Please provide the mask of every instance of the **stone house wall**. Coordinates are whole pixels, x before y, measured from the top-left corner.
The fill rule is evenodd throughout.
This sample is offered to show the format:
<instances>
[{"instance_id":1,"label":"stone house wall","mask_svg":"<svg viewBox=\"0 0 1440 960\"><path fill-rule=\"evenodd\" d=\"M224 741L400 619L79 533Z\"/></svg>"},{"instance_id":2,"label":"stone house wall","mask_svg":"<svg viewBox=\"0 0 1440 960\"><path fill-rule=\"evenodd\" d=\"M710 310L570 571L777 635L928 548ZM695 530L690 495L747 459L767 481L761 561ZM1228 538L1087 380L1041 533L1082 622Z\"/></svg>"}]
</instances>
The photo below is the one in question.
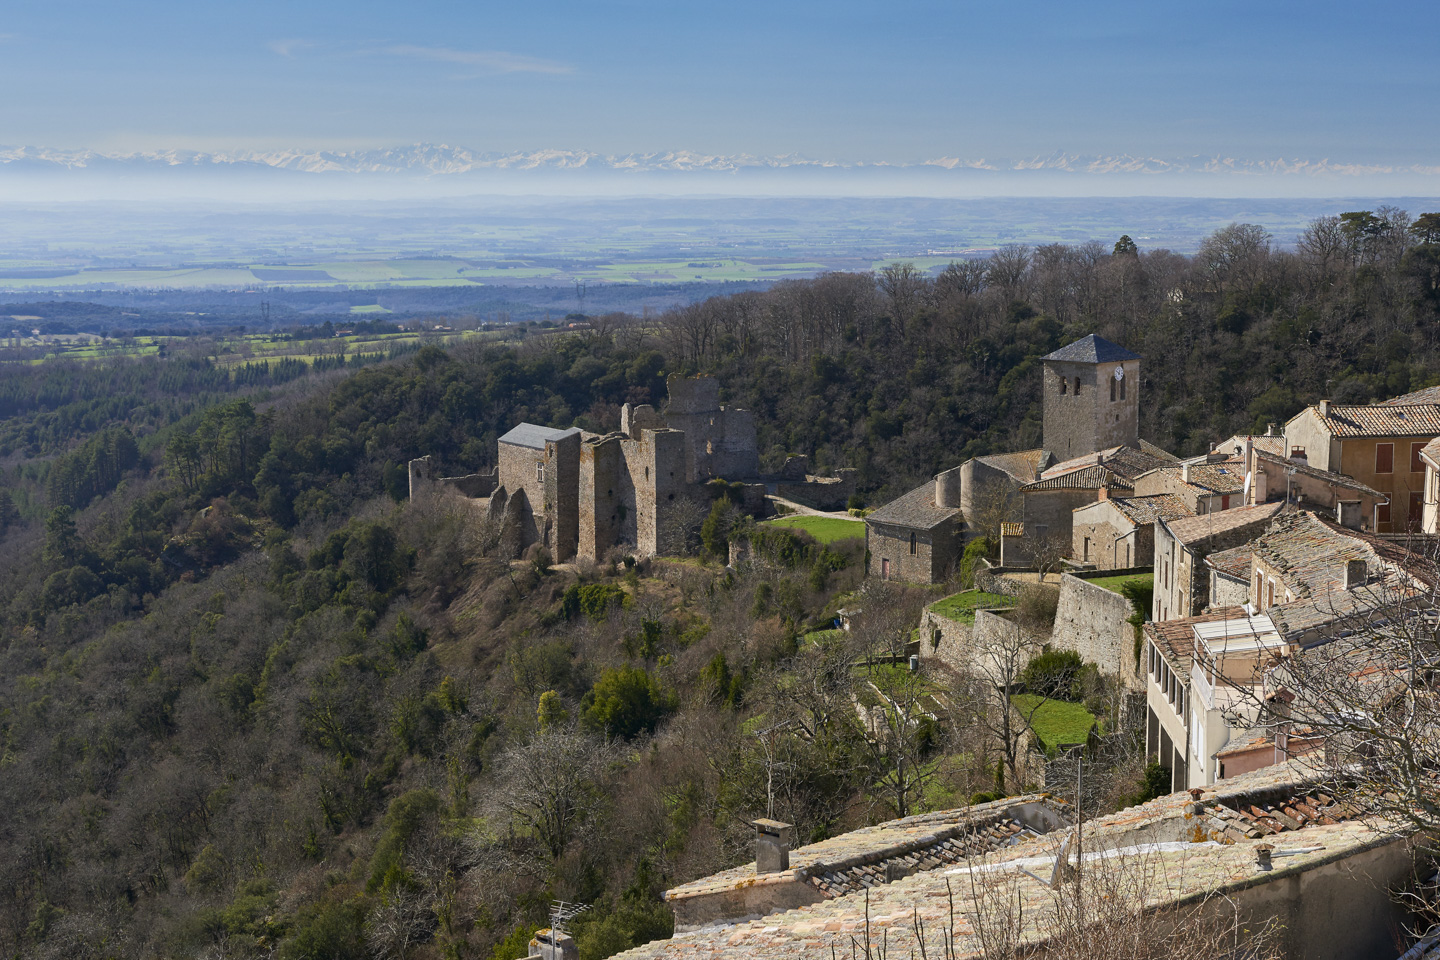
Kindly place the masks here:
<instances>
[{"instance_id":1,"label":"stone house wall","mask_svg":"<svg viewBox=\"0 0 1440 960\"><path fill-rule=\"evenodd\" d=\"M888 579L925 584L943 582L957 566L960 555L960 521L956 517L928 530L915 530L870 522L866 524L866 545L870 558L869 575ZM914 538L913 554L911 543L912 534Z\"/></svg>"}]
</instances>

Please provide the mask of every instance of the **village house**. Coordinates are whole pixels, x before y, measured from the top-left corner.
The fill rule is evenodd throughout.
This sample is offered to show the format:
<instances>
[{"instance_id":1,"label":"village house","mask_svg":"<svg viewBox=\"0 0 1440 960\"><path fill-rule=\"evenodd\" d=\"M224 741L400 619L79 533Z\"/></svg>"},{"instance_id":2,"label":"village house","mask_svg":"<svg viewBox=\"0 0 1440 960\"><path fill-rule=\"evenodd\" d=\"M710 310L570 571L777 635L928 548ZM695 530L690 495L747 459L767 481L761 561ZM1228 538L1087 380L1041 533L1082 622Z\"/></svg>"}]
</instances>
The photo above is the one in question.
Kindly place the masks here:
<instances>
[{"instance_id":1,"label":"village house","mask_svg":"<svg viewBox=\"0 0 1440 960\"><path fill-rule=\"evenodd\" d=\"M1186 503L1172 494L1126 497L1109 497L1109 488L1101 487L1098 501L1073 509L1071 554L1072 561L1102 570L1148 567L1153 563L1155 522L1160 519L1171 520L1194 515Z\"/></svg>"},{"instance_id":2,"label":"village house","mask_svg":"<svg viewBox=\"0 0 1440 960\"><path fill-rule=\"evenodd\" d=\"M1146 678L1146 756L1171 772L1171 789L1179 790L1212 784L1220 774L1214 756L1232 741L1249 737L1255 732L1233 726L1246 713L1255 720L1256 691L1264 683L1264 669L1290 649L1267 616L1250 616L1243 607L1225 607L1197 616L1145 625L1142 665Z\"/></svg>"},{"instance_id":3,"label":"village house","mask_svg":"<svg viewBox=\"0 0 1440 960\"><path fill-rule=\"evenodd\" d=\"M1422 512L1421 529L1424 534L1434 535L1440 532L1440 438L1429 442L1421 451L1421 459L1425 467L1423 507Z\"/></svg>"},{"instance_id":4,"label":"village house","mask_svg":"<svg viewBox=\"0 0 1440 960\"><path fill-rule=\"evenodd\" d=\"M1305 509L1324 509L1345 527L1372 531L1377 507L1388 502L1386 495L1350 477L1310 465L1303 459L1294 459L1256 447L1249 458L1250 485L1248 503L1258 503L1288 500Z\"/></svg>"},{"instance_id":5,"label":"village house","mask_svg":"<svg viewBox=\"0 0 1440 960\"><path fill-rule=\"evenodd\" d=\"M1170 520L1156 520L1154 538L1154 593L1151 620L1160 621L1192 617L1204 612L1209 602L1210 575L1203 562L1210 553L1233 548L1254 539L1285 505L1281 502L1240 507L1214 513Z\"/></svg>"},{"instance_id":6,"label":"village house","mask_svg":"<svg viewBox=\"0 0 1440 960\"><path fill-rule=\"evenodd\" d=\"M1279 513L1253 541L1205 557L1216 599L1235 602L1199 614L1146 624L1144 663L1147 676L1147 749L1151 757L1171 768L1176 788L1198 786L1315 748L1316 744L1283 731L1246 730L1238 721L1281 688L1273 673L1276 666L1306 648L1369 632L1375 625L1406 617L1427 604L1435 573L1425 557L1394 542L1342 527L1312 512L1291 510Z\"/></svg>"},{"instance_id":7,"label":"village house","mask_svg":"<svg viewBox=\"0 0 1440 960\"><path fill-rule=\"evenodd\" d=\"M948 579L961 555L960 474L957 468L939 475L930 483L917 488L879 508L866 517L866 538L872 572L885 580L896 579L914 583L938 583Z\"/></svg>"},{"instance_id":8,"label":"village house","mask_svg":"<svg viewBox=\"0 0 1440 960\"><path fill-rule=\"evenodd\" d=\"M1309 466L1349 476L1383 495L1386 501L1376 503L1367 528L1382 535L1420 529L1423 515L1425 467L1420 451L1440 434L1440 403L1402 403L1403 397L1383 404L1371 405L1338 404L1325 400L1300 412L1286 424L1285 434L1291 459L1303 459Z\"/></svg>"},{"instance_id":9,"label":"village house","mask_svg":"<svg viewBox=\"0 0 1440 960\"><path fill-rule=\"evenodd\" d=\"M1246 460L1241 456L1230 456L1217 451L1200 457L1162 465L1137 476L1133 480L1135 497L1168 494L1181 500L1194 515L1202 515L1244 505L1246 485Z\"/></svg>"}]
</instances>

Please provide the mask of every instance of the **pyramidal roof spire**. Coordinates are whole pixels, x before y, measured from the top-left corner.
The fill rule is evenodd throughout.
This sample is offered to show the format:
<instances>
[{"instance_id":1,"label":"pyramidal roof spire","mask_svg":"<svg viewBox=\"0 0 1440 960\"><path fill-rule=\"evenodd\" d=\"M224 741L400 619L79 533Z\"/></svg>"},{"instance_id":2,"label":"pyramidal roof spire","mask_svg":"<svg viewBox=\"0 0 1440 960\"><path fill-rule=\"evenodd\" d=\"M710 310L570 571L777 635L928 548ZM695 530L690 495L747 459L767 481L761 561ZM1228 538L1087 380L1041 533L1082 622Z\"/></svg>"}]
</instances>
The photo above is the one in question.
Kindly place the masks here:
<instances>
[{"instance_id":1,"label":"pyramidal roof spire","mask_svg":"<svg viewBox=\"0 0 1440 960\"><path fill-rule=\"evenodd\" d=\"M1140 356L1092 333L1042 358L1045 361L1062 361L1082 363L1105 363L1141 359Z\"/></svg>"}]
</instances>

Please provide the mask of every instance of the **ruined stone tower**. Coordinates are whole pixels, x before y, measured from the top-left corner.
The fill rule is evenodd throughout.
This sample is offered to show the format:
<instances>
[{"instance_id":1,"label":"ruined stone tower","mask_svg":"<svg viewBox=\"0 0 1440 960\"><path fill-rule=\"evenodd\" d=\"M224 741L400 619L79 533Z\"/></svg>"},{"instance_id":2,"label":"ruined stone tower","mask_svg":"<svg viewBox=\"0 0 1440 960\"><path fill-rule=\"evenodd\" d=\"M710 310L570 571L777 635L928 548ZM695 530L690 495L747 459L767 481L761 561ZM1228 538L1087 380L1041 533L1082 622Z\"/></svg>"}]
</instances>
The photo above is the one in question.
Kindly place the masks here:
<instances>
[{"instance_id":1,"label":"ruined stone tower","mask_svg":"<svg viewBox=\"0 0 1440 960\"><path fill-rule=\"evenodd\" d=\"M1125 444L1135 444L1138 439L1139 356L1093 334L1066 346L1043 358L1043 447L1061 461Z\"/></svg>"}]
</instances>

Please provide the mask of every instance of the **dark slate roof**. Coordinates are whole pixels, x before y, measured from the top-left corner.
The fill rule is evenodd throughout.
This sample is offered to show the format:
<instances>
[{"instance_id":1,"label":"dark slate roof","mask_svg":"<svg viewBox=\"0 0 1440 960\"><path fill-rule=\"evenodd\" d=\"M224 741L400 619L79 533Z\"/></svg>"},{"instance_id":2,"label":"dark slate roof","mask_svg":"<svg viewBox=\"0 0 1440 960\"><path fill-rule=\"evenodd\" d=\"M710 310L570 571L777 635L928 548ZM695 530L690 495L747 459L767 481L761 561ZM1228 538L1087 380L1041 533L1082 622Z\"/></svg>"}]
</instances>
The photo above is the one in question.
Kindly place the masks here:
<instances>
[{"instance_id":1,"label":"dark slate roof","mask_svg":"<svg viewBox=\"0 0 1440 960\"><path fill-rule=\"evenodd\" d=\"M536 449L544 449L545 443L581 433L580 429L575 427L563 430L522 422L500 437L498 443L508 444Z\"/></svg>"},{"instance_id":2,"label":"dark slate roof","mask_svg":"<svg viewBox=\"0 0 1440 960\"><path fill-rule=\"evenodd\" d=\"M956 517L959 512L957 508L936 507L935 502L935 483L931 481L918 487L877 509L866 517L867 522L896 526L912 529L928 530Z\"/></svg>"},{"instance_id":3,"label":"dark slate roof","mask_svg":"<svg viewBox=\"0 0 1440 960\"><path fill-rule=\"evenodd\" d=\"M1061 361L1085 363L1106 363L1142 359L1138 355L1098 336L1091 334L1064 347L1041 359L1045 361Z\"/></svg>"}]
</instances>

